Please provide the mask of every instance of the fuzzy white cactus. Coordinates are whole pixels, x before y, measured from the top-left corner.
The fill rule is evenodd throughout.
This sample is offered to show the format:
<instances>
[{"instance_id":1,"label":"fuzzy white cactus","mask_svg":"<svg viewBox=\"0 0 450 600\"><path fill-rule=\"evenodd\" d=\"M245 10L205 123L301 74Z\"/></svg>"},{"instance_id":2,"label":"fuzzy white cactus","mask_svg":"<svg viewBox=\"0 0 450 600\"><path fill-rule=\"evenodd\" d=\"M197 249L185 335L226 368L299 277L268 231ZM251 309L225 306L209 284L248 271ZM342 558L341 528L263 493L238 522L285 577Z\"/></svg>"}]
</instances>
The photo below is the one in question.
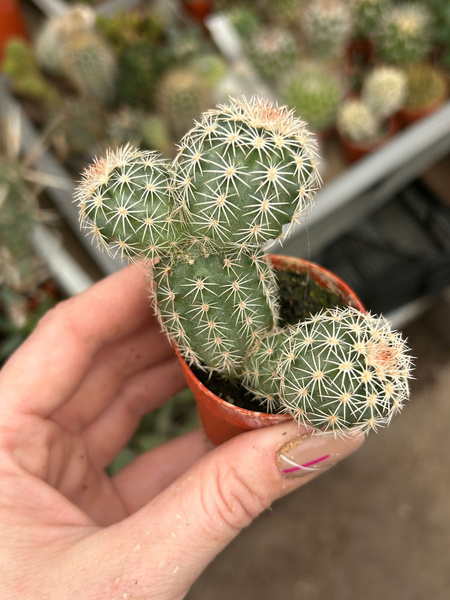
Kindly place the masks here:
<instances>
[{"instance_id":1,"label":"fuzzy white cactus","mask_svg":"<svg viewBox=\"0 0 450 600\"><path fill-rule=\"evenodd\" d=\"M309 50L314 58L325 60L334 60L340 57L351 35L352 29L352 15L349 5L341 0L314 0L314 2L310 2L304 13L302 24L306 35Z\"/></svg>"},{"instance_id":2,"label":"fuzzy white cactus","mask_svg":"<svg viewBox=\"0 0 450 600\"><path fill-rule=\"evenodd\" d=\"M340 134L345 138L357 143L369 143L376 140L379 136L379 121L369 106L364 102L358 99L347 99L341 106L338 112L337 119L337 127Z\"/></svg>"},{"instance_id":3,"label":"fuzzy white cactus","mask_svg":"<svg viewBox=\"0 0 450 600\"><path fill-rule=\"evenodd\" d=\"M376 115L383 119L389 117L395 113L401 108L405 101L407 96L407 79L404 73L400 69L393 67L383 66L374 69L364 81L361 94L362 98L370 107Z\"/></svg>"}]
</instances>

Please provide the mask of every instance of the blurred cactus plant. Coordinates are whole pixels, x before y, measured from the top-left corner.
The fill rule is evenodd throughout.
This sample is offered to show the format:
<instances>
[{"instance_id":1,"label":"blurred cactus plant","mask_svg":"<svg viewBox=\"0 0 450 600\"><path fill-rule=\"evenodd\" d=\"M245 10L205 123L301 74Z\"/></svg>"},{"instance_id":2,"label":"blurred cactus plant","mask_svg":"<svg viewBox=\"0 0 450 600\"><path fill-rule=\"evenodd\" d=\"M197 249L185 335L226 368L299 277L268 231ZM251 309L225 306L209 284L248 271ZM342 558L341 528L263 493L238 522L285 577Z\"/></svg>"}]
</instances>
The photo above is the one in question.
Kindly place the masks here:
<instances>
[{"instance_id":1,"label":"blurred cactus plant","mask_svg":"<svg viewBox=\"0 0 450 600\"><path fill-rule=\"evenodd\" d=\"M4 72L9 78L13 91L19 95L42 104L45 112L50 112L56 108L60 101L60 95L57 89L42 75L34 57L33 49L28 44L25 40L17 38L10 41L6 46L4 59L2 67Z\"/></svg>"},{"instance_id":2,"label":"blurred cactus plant","mask_svg":"<svg viewBox=\"0 0 450 600\"><path fill-rule=\"evenodd\" d=\"M285 103L296 109L297 113L301 115L313 132L323 132L329 129L334 123L336 115L342 96L342 85L336 77L320 64L311 63L299 67L293 70L293 74L280 86L280 95Z\"/></svg>"},{"instance_id":3,"label":"blurred cactus plant","mask_svg":"<svg viewBox=\"0 0 450 600\"><path fill-rule=\"evenodd\" d=\"M409 2L390 6L381 21L377 40L378 50L383 60L390 64L403 64L417 62L426 58L431 49L433 33L433 22L432 15L427 6L418 2Z\"/></svg>"},{"instance_id":4,"label":"blurred cactus plant","mask_svg":"<svg viewBox=\"0 0 450 600\"><path fill-rule=\"evenodd\" d=\"M313 58L320 60L331 61L338 60L341 56L352 33L352 14L349 5L341 0L315 0L314 2L310 2L304 12L302 23L304 31L306 36L308 49Z\"/></svg>"},{"instance_id":5,"label":"blurred cactus plant","mask_svg":"<svg viewBox=\"0 0 450 600\"><path fill-rule=\"evenodd\" d=\"M404 104L407 94L408 87L407 80L404 73L399 68L382 66L374 69L365 79L363 85L361 94L362 98L379 118L384 119L389 117L397 112Z\"/></svg>"},{"instance_id":6,"label":"blurred cactus plant","mask_svg":"<svg viewBox=\"0 0 450 600\"><path fill-rule=\"evenodd\" d=\"M360 99L348 99L342 103L337 116L337 128L342 137L358 144L371 144L377 141L382 135L379 121L369 105Z\"/></svg>"},{"instance_id":7,"label":"blurred cactus plant","mask_svg":"<svg viewBox=\"0 0 450 600\"><path fill-rule=\"evenodd\" d=\"M244 379L247 386L265 403L267 410L284 411L319 430L345 435L352 428L366 432L388 423L407 397L410 362L403 339L383 320L346 308L324 311L293 327L280 327L276 275L262 248L287 236L293 223L304 219L312 205L318 183L315 141L292 111L256 97L250 101L230 99L230 103L207 112L183 138L173 164L162 160L155 154L128 147L109 152L85 170L77 195L82 222L102 247L131 259L159 256L159 262L153 266L151 291L154 308L168 337L175 342L187 361L209 371Z\"/></svg>"},{"instance_id":8,"label":"blurred cactus plant","mask_svg":"<svg viewBox=\"0 0 450 600\"><path fill-rule=\"evenodd\" d=\"M379 25L388 7L388 0L351 0L351 7L353 15L355 31L358 36L367 38L371 38Z\"/></svg>"},{"instance_id":9,"label":"blurred cactus plant","mask_svg":"<svg viewBox=\"0 0 450 600\"><path fill-rule=\"evenodd\" d=\"M292 68L298 58L298 51L297 44L294 38L288 30L276 27L265 26L256 33L248 42L246 46L249 57L262 77L269 81L275 81Z\"/></svg>"},{"instance_id":10,"label":"blurred cactus plant","mask_svg":"<svg viewBox=\"0 0 450 600\"><path fill-rule=\"evenodd\" d=\"M405 100L404 107L410 110L427 110L438 106L444 102L448 94L448 84L445 74L431 64L425 63L416 63L418 64L408 65L405 69L408 93Z\"/></svg>"}]
</instances>

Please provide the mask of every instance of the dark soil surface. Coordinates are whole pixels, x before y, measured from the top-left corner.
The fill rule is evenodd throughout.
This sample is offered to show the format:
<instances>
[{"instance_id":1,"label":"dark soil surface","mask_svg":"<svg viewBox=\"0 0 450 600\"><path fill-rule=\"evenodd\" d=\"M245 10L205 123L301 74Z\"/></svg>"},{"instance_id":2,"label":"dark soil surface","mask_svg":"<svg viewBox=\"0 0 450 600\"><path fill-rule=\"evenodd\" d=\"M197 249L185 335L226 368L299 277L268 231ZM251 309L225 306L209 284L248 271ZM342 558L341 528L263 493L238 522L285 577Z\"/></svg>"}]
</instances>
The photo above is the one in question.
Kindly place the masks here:
<instances>
[{"instance_id":1,"label":"dark soil surface","mask_svg":"<svg viewBox=\"0 0 450 600\"><path fill-rule=\"evenodd\" d=\"M305 320L322 309L343 305L338 295L324 289L306 275L285 271L276 271L280 293L280 325L293 324ZM238 382L226 379L216 374L209 374L193 366L192 370L198 379L215 394L230 403L252 411L262 411L263 409L260 402Z\"/></svg>"}]
</instances>

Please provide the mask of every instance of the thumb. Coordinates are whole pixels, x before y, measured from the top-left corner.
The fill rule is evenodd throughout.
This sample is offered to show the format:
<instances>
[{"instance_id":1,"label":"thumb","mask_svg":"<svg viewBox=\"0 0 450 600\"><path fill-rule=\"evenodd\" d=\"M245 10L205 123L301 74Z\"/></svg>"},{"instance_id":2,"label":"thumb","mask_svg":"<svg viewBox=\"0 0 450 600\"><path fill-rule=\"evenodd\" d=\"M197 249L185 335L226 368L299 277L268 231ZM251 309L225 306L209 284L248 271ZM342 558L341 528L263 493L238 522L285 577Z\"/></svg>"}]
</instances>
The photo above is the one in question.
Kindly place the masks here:
<instances>
[{"instance_id":1,"label":"thumb","mask_svg":"<svg viewBox=\"0 0 450 600\"><path fill-rule=\"evenodd\" d=\"M297 424L288 422L279 425L242 434L210 452L144 508L113 528L123 528L121 536L139 549L139 559L134 552L133 573L138 567L136 559L144 566L147 574L152 563L158 570L159 598L181 598L209 562L246 526L275 500L307 482L353 452L363 443L364 435L358 434L345 438L335 438L333 434L314 435L301 433Z\"/></svg>"}]
</instances>

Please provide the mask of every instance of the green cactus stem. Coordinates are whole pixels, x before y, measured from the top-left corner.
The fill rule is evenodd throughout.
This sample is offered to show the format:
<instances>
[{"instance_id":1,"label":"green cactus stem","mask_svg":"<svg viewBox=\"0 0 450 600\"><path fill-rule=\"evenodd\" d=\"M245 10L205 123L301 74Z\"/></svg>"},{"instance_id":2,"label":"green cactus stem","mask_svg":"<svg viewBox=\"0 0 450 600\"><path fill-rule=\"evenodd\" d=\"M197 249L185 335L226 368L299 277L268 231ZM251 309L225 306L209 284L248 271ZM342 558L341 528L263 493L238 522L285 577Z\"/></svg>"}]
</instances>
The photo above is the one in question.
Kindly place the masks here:
<instances>
[{"instance_id":1,"label":"green cactus stem","mask_svg":"<svg viewBox=\"0 0 450 600\"><path fill-rule=\"evenodd\" d=\"M275 409L286 412L301 423L321 430L342 434L354 429L367 432L389 424L393 416L400 411L409 393L408 380L410 376L411 362L405 342L399 333L392 331L389 323L383 318L361 313L355 309L349 307L326 310L295 326L271 333L257 344L248 357L245 381L249 389Z\"/></svg>"},{"instance_id":2,"label":"green cactus stem","mask_svg":"<svg viewBox=\"0 0 450 600\"><path fill-rule=\"evenodd\" d=\"M376 30L388 6L388 0L351 0L350 6L352 10L356 33L359 37L371 38Z\"/></svg>"},{"instance_id":3,"label":"green cactus stem","mask_svg":"<svg viewBox=\"0 0 450 600\"><path fill-rule=\"evenodd\" d=\"M181 140L180 149L175 161L175 186L181 197L182 215L191 236L200 237L212 247L219 249L259 248L268 242L285 239L292 224L303 220L311 207L313 197L319 181L316 164L315 141L300 119L295 118L292 111L257 99L249 102L232 99L229 105L222 105L204 114L202 120Z\"/></svg>"},{"instance_id":4,"label":"green cactus stem","mask_svg":"<svg viewBox=\"0 0 450 600\"><path fill-rule=\"evenodd\" d=\"M280 77L291 69L297 60L299 55L296 41L292 35L288 30L278 27L265 26L250 38L246 47L249 58L255 66L257 70L263 78L271 82L277 81Z\"/></svg>"},{"instance_id":5,"label":"green cactus stem","mask_svg":"<svg viewBox=\"0 0 450 600\"><path fill-rule=\"evenodd\" d=\"M142 255L155 256L170 252L179 236L177 229L178 224L173 214L174 203L169 180L171 175L167 163L158 157L154 152L138 150L131 146L126 146L116 151L108 151L105 157L96 160L85 170L76 196L79 203L82 224L98 243L113 255L119 254L129 259L134 259Z\"/></svg>"},{"instance_id":6,"label":"green cactus stem","mask_svg":"<svg viewBox=\"0 0 450 600\"><path fill-rule=\"evenodd\" d=\"M444 73L432 65L427 63L419 63L405 67L405 72L407 80L407 87L408 91L405 103L405 108L412 110L419 110L432 108L437 106L444 102L448 94L448 85L446 77Z\"/></svg>"}]
</instances>

